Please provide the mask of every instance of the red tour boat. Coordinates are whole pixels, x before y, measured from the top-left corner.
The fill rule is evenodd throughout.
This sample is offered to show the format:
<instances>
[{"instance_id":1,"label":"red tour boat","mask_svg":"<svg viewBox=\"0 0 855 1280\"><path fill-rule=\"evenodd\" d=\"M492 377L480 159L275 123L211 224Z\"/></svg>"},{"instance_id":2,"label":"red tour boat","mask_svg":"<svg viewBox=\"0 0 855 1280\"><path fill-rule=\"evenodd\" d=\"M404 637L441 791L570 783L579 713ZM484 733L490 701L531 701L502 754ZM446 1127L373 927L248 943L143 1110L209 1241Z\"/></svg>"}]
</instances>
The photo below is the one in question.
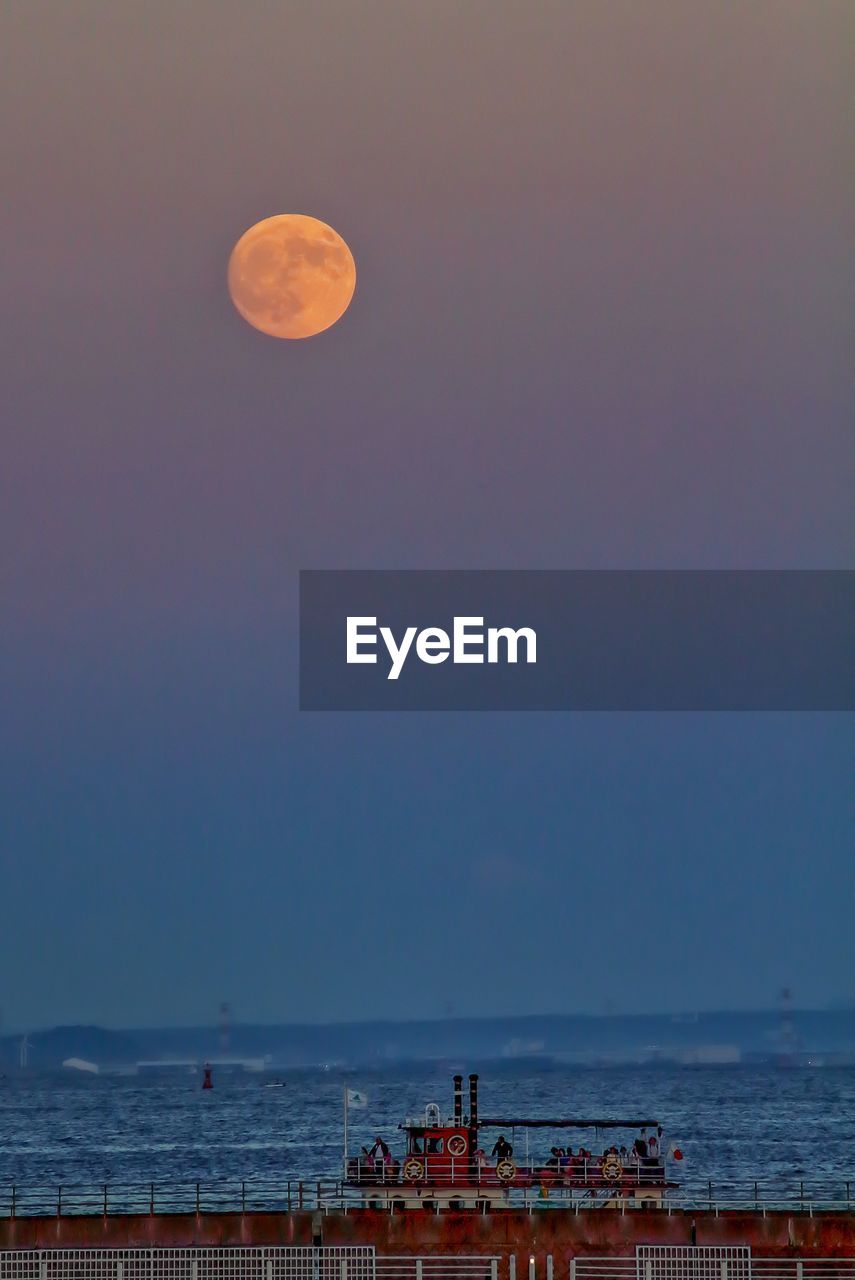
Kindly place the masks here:
<instances>
[{"instance_id":1,"label":"red tour boat","mask_svg":"<svg viewBox=\"0 0 855 1280\"><path fill-rule=\"evenodd\" d=\"M345 1184L361 1191L365 1205L379 1208L486 1209L512 1204L534 1192L548 1203L572 1202L580 1198L593 1199L605 1205L658 1205L665 1191L678 1185L667 1177L669 1161L683 1158L676 1148L666 1150L661 1123L654 1119L599 1119L504 1117L480 1117L478 1107L478 1076L469 1075L469 1109L463 1113L463 1076L454 1076L453 1115L444 1118L437 1103L428 1103L422 1117L406 1119L399 1127L405 1135L403 1154L398 1158L381 1138L357 1157L346 1156ZM575 1139L535 1155L530 1150L532 1132ZM584 1135L591 1146L575 1141Z\"/></svg>"}]
</instances>

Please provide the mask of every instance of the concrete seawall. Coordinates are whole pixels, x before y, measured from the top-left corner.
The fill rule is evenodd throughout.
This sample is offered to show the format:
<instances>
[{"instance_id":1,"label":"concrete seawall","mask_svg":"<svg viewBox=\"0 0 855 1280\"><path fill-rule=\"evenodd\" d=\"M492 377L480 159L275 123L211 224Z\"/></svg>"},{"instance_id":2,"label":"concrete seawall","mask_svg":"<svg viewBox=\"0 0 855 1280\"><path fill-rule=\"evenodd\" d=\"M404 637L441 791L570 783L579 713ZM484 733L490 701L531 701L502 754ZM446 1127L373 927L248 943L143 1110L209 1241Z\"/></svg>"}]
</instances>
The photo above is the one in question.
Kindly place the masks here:
<instances>
[{"instance_id":1,"label":"concrete seawall","mask_svg":"<svg viewBox=\"0 0 855 1280\"><path fill-rule=\"evenodd\" d=\"M4 1218L0 1222L0 1249L117 1248L294 1245L374 1245L379 1255L488 1254L504 1257L519 1253L539 1257L631 1256L639 1244L672 1245L748 1245L758 1257L855 1258L855 1215L843 1213L731 1213L639 1211L625 1214L605 1210L576 1213L546 1210L531 1213L510 1211L492 1214L411 1212L392 1214L360 1209L347 1212L227 1213Z\"/></svg>"}]
</instances>

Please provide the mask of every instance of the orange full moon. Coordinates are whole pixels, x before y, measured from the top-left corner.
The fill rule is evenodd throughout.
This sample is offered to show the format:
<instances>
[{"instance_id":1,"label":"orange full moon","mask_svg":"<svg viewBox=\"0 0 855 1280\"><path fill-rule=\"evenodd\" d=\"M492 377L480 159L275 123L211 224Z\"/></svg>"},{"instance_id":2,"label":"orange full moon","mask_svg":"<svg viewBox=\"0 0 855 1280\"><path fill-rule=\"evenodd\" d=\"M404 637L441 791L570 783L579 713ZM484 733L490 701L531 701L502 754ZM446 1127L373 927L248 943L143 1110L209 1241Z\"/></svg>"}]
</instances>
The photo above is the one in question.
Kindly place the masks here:
<instances>
[{"instance_id":1,"label":"orange full moon","mask_svg":"<svg viewBox=\"0 0 855 1280\"><path fill-rule=\"evenodd\" d=\"M355 262L348 246L333 228L313 217L296 214L281 214L263 220L252 226L240 237L230 256L227 276L229 293L236 308L246 321L260 331L277 338L298 339L313 336L332 326L346 310L354 293L356 278Z\"/></svg>"}]
</instances>

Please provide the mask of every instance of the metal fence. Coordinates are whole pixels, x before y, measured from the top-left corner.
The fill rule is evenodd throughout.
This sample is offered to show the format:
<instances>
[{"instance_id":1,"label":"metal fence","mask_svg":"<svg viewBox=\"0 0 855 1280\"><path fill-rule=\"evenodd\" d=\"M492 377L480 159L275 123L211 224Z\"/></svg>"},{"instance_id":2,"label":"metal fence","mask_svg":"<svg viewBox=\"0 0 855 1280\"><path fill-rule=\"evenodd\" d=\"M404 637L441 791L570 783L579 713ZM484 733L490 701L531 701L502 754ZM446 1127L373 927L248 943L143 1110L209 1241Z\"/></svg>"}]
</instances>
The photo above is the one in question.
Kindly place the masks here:
<instances>
[{"instance_id":1,"label":"metal fence","mask_svg":"<svg viewBox=\"0 0 855 1280\"><path fill-rule=\"evenodd\" d=\"M500 1259L496 1256L431 1255L427 1256L376 1257L373 1247L356 1246L335 1248L262 1247L222 1248L37 1250L0 1252L0 1280L499 1280Z\"/></svg>"},{"instance_id":2,"label":"metal fence","mask_svg":"<svg viewBox=\"0 0 855 1280\"><path fill-rule=\"evenodd\" d=\"M283 1247L246 1248L175 1248L0 1251L0 1280L376 1280L375 1248L367 1246L339 1247Z\"/></svg>"},{"instance_id":3,"label":"metal fence","mask_svg":"<svg viewBox=\"0 0 855 1280\"><path fill-rule=\"evenodd\" d=\"M446 1256L431 1255L422 1257L376 1257L376 1280L499 1280L500 1272L500 1258L490 1256ZM506 1276L506 1268L500 1275Z\"/></svg>"},{"instance_id":4,"label":"metal fence","mask_svg":"<svg viewBox=\"0 0 855 1280\"><path fill-rule=\"evenodd\" d=\"M0 1280L855 1280L855 1258L828 1259L806 1257L754 1258L747 1247L639 1246L635 1256L607 1258L525 1254L504 1257L467 1255L377 1256L373 1247L256 1247L18 1250L0 1251Z\"/></svg>"},{"instance_id":5,"label":"metal fence","mask_svg":"<svg viewBox=\"0 0 855 1280\"><path fill-rule=\"evenodd\" d=\"M348 1197L340 1182L328 1179L306 1180L284 1179L280 1181L266 1180L223 1180L189 1183L154 1183L66 1184L54 1186L13 1186L0 1188L0 1215L13 1217L98 1215L102 1216L177 1213L282 1212L340 1206Z\"/></svg>"},{"instance_id":6,"label":"metal fence","mask_svg":"<svg viewBox=\"0 0 855 1280\"><path fill-rule=\"evenodd\" d=\"M636 1250L636 1264L637 1280L751 1280L751 1249L747 1246L651 1246L639 1245Z\"/></svg>"},{"instance_id":7,"label":"metal fence","mask_svg":"<svg viewBox=\"0 0 855 1280\"><path fill-rule=\"evenodd\" d=\"M347 1212L375 1199L372 1187L351 1187L330 1179L302 1180L212 1181L208 1182L35 1186L0 1185L0 1217L89 1216L279 1212L318 1210L325 1212ZM666 1191L660 1204L663 1212L785 1211L789 1212L848 1211L855 1209L855 1179L848 1181L773 1186L759 1183L706 1184ZM504 1208L536 1212L558 1208L578 1213L605 1208L626 1213L642 1212L639 1203L616 1187L580 1189L542 1183L533 1187L508 1187L499 1206L494 1199L488 1211L499 1212ZM411 1212L386 1184L384 1205L389 1213Z\"/></svg>"},{"instance_id":8,"label":"metal fence","mask_svg":"<svg viewBox=\"0 0 855 1280\"><path fill-rule=\"evenodd\" d=\"M635 1256L623 1257L579 1257L570 1262L570 1280L855 1280L855 1257L827 1258L799 1257L756 1258L748 1246L638 1246ZM552 1271L557 1280L559 1273L556 1265Z\"/></svg>"},{"instance_id":9,"label":"metal fence","mask_svg":"<svg viewBox=\"0 0 855 1280\"><path fill-rule=\"evenodd\" d=\"M751 1266L752 1280L855 1280L855 1258L818 1259L814 1258L777 1258L771 1259L753 1258Z\"/></svg>"}]
</instances>

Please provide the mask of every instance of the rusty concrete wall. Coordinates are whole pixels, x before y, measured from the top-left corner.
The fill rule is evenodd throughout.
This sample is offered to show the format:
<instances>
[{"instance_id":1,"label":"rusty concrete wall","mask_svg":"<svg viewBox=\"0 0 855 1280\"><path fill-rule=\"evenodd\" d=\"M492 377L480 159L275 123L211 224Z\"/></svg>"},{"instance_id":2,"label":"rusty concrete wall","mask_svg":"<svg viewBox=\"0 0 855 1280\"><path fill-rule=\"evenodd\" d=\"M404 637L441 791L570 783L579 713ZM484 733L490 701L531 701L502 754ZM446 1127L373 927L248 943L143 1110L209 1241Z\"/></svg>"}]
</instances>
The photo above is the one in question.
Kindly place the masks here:
<instances>
[{"instance_id":1,"label":"rusty concrete wall","mask_svg":"<svg viewBox=\"0 0 855 1280\"><path fill-rule=\"evenodd\" d=\"M821 1257L855 1257L855 1216L839 1213L808 1214L675 1213L647 1210L625 1214L604 1210L574 1214L555 1209L531 1213L504 1211L496 1214L407 1212L392 1215L366 1210L345 1213L211 1214L19 1218L0 1220L0 1249L41 1248L155 1247L237 1245L304 1245L321 1240L325 1245L374 1244L380 1254L479 1253L561 1258L633 1254L637 1244L692 1244L706 1245L748 1244L757 1256L798 1255Z\"/></svg>"}]
</instances>

